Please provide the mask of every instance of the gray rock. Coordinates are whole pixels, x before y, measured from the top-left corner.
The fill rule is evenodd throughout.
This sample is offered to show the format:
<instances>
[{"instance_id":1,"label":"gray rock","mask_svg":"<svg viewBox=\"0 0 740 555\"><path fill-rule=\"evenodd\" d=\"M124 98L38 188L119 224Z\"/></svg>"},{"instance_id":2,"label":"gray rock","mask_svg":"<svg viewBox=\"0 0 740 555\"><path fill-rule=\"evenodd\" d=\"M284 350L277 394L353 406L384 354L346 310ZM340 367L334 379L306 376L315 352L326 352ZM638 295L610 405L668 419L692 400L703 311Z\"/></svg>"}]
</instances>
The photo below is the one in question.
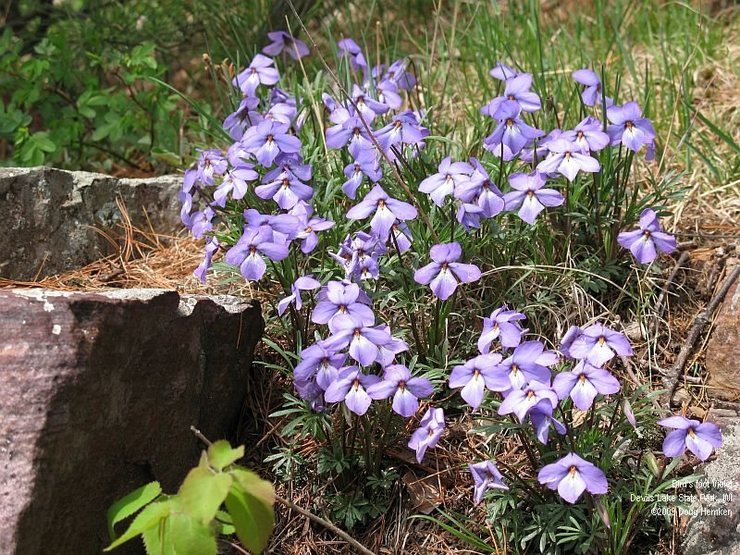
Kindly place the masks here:
<instances>
[{"instance_id":1,"label":"gray rock","mask_svg":"<svg viewBox=\"0 0 740 555\"><path fill-rule=\"evenodd\" d=\"M250 383L256 379L250 369L253 351L264 327L259 306L233 297L207 298L160 290L130 290L99 293L70 293L37 289L0 291L0 453L0 551L3 555L66 554L73 555L99 553L108 542L104 513L113 501L149 481L159 479L165 492L175 492L189 468L197 464L201 446L188 428L194 424L208 437L233 439Z\"/></svg>"},{"instance_id":2,"label":"gray rock","mask_svg":"<svg viewBox=\"0 0 740 555\"><path fill-rule=\"evenodd\" d=\"M178 190L182 179L175 175L143 179L121 179L99 174L84 172L70 172L51 168L40 167L36 168L0 168L0 276L10 279L26 280L38 275L42 277L78 268L114 252L107 239L93 228L103 231L113 229L119 237L123 232L115 227L121 222L121 214L116 202L119 197L125 206L134 227L168 235L180 229Z\"/></svg>"},{"instance_id":3,"label":"gray rock","mask_svg":"<svg viewBox=\"0 0 740 555\"><path fill-rule=\"evenodd\" d=\"M723 446L715 459L703 468L704 477L696 484L697 499L689 508L687 527L682 540L682 554L687 555L740 555L740 463L740 423L736 423L723 430Z\"/></svg>"}]
</instances>

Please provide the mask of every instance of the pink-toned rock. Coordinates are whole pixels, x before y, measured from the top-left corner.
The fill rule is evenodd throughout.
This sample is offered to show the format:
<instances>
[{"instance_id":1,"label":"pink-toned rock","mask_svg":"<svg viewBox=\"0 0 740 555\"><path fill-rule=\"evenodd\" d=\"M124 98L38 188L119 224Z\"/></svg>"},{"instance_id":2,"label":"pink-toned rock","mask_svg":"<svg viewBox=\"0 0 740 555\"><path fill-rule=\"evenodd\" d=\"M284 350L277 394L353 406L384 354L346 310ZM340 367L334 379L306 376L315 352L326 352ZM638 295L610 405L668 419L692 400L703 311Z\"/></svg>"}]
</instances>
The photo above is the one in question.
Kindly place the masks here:
<instances>
[{"instance_id":1,"label":"pink-toned rock","mask_svg":"<svg viewBox=\"0 0 740 555\"><path fill-rule=\"evenodd\" d=\"M253 350L265 326L258 306L233 297L180 297L176 292L157 290L129 290L98 293L66 293L38 290L0 290L0 520L0 553L19 555L49 553L57 555L99 553L108 542L104 515L111 502L153 478L161 481L165 491L174 491L190 467L197 463L201 447L188 428L194 424L209 438L232 438L243 404Z\"/></svg>"},{"instance_id":2,"label":"pink-toned rock","mask_svg":"<svg viewBox=\"0 0 740 555\"><path fill-rule=\"evenodd\" d=\"M740 289L737 280L728 292L716 319L706 353L706 368L709 376L708 384L712 396L731 401L740 400Z\"/></svg>"}]
</instances>

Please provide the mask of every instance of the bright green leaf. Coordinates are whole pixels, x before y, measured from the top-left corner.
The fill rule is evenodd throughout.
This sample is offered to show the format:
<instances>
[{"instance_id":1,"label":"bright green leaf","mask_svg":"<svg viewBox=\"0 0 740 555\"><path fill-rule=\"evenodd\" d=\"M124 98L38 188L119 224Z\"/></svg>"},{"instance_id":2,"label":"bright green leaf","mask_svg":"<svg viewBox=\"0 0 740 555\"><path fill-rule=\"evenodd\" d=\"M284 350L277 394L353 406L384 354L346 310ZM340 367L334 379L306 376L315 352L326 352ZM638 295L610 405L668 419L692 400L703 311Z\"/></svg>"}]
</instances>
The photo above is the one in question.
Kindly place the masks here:
<instances>
[{"instance_id":1,"label":"bright green leaf","mask_svg":"<svg viewBox=\"0 0 740 555\"><path fill-rule=\"evenodd\" d=\"M108 527L109 533L111 540L115 540L115 532L114 527L118 523L132 515L151 502L161 494L161 487L159 482L153 481L135 490L112 504L107 513Z\"/></svg>"},{"instance_id":2,"label":"bright green leaf","mask_svg":"<svg viewBox=\"0 0 740 555\"><path fill-rule=\"evenodd\" d=\"M145 507L135 518L129 527L126 532L104 549L105 552L110 551L137 536L142 534L147 530L154 527L158 527L161 521L169 515L173 507L173 500L154 502Z\"/></svg>"},{"instance_id":3,"label":"bright green leaf","mask_svg":"<svg viewBox=\"0 0 740 555\"><path fill-rule=\"evenodd\" d=\"M199 522L206 524L212 521L227 495L234 479L228 474L214 474L207 468L200 466L191 470L186 477L179 491L178 495L183 511Z\"/></svg>"},{"instance_id":4,"label":"bright green leaf","mask_svg":"<svg viewBox=\"0 0 740 555\"><path fill-rule=\"evenodd\" d=\"M200 522L187 514L179 513L181 514L173 514L168 520L169 530L169 534L165 539L165 543L171 543L174 549L176 555L217 555L217 544L213 528L206 524Z\"/></svg>"},{"instance_id":5,"label":"bright green leaf","mask_svg":"<svg viewBox=\"0 0 740 555\"><path fill-rule=\"evenodd\" d=\"M224 440L219 440L210 445L207 452L209 465L218 471L222 471L225 468L244 456L244 447L243 445L236 448L232 448L229 442Z\"/></svg>"},{"instance_id":6,"label":"bright green leaf","mask_svg":"<svg viewBox=\"0 0 740 555\"><path fill-rule=\"evenodd\" d=\"M274 491L271 484L261 479L255 473L239 468L229 471L235 478L233 485L225 502L233 521L238 538L248 549L255 553L261 553L266 547L274 525Z\"/></svg>"}]
</instances>

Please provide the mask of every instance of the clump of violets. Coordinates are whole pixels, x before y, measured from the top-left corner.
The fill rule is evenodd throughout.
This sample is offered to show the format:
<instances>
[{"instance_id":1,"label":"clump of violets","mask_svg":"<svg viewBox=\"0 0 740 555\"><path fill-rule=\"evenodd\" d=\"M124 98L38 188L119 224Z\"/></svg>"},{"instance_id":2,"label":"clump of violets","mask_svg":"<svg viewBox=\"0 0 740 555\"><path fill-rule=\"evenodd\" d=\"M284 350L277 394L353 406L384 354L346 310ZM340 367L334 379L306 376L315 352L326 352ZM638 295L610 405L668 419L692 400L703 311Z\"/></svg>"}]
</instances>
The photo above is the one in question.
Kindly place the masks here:
<instances>
[{"instance_id":1,"label":"clump of violets","mask_svg":"<svg viewBox=\"0 0 740 555\"><path fill-rule=\"evenodd\" d=\"M621 232L618 236L618 243L623 247L629 249L640 264L647 264L655 260L660 252L669 254L677 249L677 243L675 237L662 231L661 225L657 215L654 210L647 208L641 213L639 221L639 228L632 231Z\"/></svg>"},{"instance_id":2,"label":"clump of violets","mask_svg":"<svg viewBox=\"0 0 740 555\"><path fill-rule=\"evenodd\" d=\"M203 150L183 178L181 219L194 237L205 240L205 255L194 275L204 283L217 252L248 281L270 280L284 291L276 312L282 317L289 309L298 353L292 385L307 407L341 418L354 432L378 429L376 417L422 419L406 442L421 465L427 450L438 445L446 427L443 409L430 406L441 383L457 391L448 402L468 404L478 416L502 419L535 447L527 456L538 481L527 479L544 496L577 504L584 494L603 495L610 489L597 452L582 449L579 425L604 433L599 414L609 401L633 427L638 425L618 377L619 358L634 355L626 335L600 322L567 330L557 352L547 338L528 335L524 314L503 305L484 318L476 347L453 354L449 366L426 353L414 322L416 314L397 314L434 299L437 313L452 308L458 286L482 280L490 263L475 243L498 245L498 233L525 228L510 212L529 225L547 226L578 208L572 194L600 186L601 163L629 149L627 160L646 146L648 159L655 149L655 130L635 101L614 105L597 73L583 67L572 74L583 100L577 115L567 114L556 129L538 129L543 104L532 75L499 62L490 72L500 94L480 108L481 119L488 117L491 133L467 152L483 153L478 157L461 156L455 145L440 161L426 150L434 115L408 99L417 82L405 59L377 66L356 41L345 37L336 45L348 91L328 90L321 95L325 136L306 140L315 106L281 88L279 66L310 54L305 43L281 30L268 33L270 41L231 82L240 96L236 110L226 117L222 126L233 142L229 147ZM717 426L672 415L658 423L670 429L662 448L667 457L681 456L687 449L704 462L723 442ZM663 231L654 210L644 210L637 229L620 233L617 239L642 265L676 249L676 239ZM481 503L489 490L507 491L522 479L499 459L507 484L493 459L469 463L475 504ZM422 302L409 304L391 284L400 283ZM320 166L311 166L317 143L328 160ZM589 424L576 423L573 414L592 410ZM478 303L478 287L465 288ZM325 209L342 218L331 222ZM427 351L437 347L430 338Z\"/></svg>"}]
</instances>

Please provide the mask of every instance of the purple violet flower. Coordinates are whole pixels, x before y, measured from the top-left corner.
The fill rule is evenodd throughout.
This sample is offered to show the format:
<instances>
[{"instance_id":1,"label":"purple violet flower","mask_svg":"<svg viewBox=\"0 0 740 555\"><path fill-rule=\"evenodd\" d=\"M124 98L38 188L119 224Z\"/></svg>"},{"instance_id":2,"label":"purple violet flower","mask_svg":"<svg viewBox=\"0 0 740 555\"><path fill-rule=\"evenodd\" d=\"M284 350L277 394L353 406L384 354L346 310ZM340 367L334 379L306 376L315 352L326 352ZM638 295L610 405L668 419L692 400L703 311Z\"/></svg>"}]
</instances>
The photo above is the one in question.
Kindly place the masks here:
<instances>
[{"instance_id":1,"label":"purple violet flower","mask_svg":"<svg viewBox=\"0 0 740 555\"><path fill-rule=\"evenodd\" d=\"M528 125L520 118L521 108L516 102L502 102L500 106L495 113L495 118L500 122L493 133L484 140L484 147L495 155L501 157L506 161L512 160L517 155L533 140L544 135L544 132Z\"/></svg>"},{"instance_id":2,"label":"purple violet flower","mask_svg":"<svg viewBox=\"0 0 740 555\"><path fill-rule=\"evenodd\" d=\"M577 175L579 171L591 173L597 173L600 169L599 161L588 154L584 154L581 149L576 143L566 139L567 133L563 133L559 138L547 143L547 147L549 151L548 156L537 165L537 169L541 172L550 174L557 172L566 177L569 181L573 181Z\"/></svg>"},{"instance_id":3,"label":"purple violet flower","mask_svg":"<svg viewBox=\"0 0 740 555\"><path fill-rule=\"evenodd\" d=\"M384 244L379 241L377 235L372 235L362 232L356 232L352 238L348 235L340 246L339 254L329 253L331 257L341 264L344 269L348 278L353 278L354 280L376 278L379 274L378 259L380 255L386 253Z\"/></svg>"},{"instance_id":4,"label":"purple violet flower","mask_svg":"<svg viewBox=\"0 0 740 555\"><path fill-rule=\"evenodd\" d=\"M517 417L519 421L523 423L528 413L536 405L544 400L548 402L554 408L558 403L558 397L556 392L550 387L549 382L543 383L532 379L523 389L511 389L506 396L499 407L498 414L503 415L514 413Z\"/></svg>"},{"instance_id":5,"label":"purple violet flower","mask_svg":"<svg viewBox=\"0 0 740 555\"><path fill-rule=\"evenodd\" d=\"M256 122L251 121L250 113L259 105L259 98L247 96L242 99L236 111L227 116L223 123L223 127L229 134L234 141L239 141L242 137L247 128Z\"/></svg>"},{"instance_id":6,"label":"purple violet flower","mask_svg":"<svg viewBox=\"0 0 740 555\"><path fill-rule=\"evenodd\" d=\"M403 365L398 364L385 367L382 380L368 387L367 392L370 397L375 400L386 399L393 395L392 407L393 411L405 418L411 417L418 410L419 404L418 399L430 396L434 390L431 382L425 378L413 377L407 367Z\"/></svg>"},{"instance_id":7,"label":"purple violet flower","mask_svg":"<svg viewBox=\"0 0 740 555\"><path fill-rule=\"evenodd\" d=\"M279 153L298 153L301 145L299 139L293 135L289 134L287 125L266 120L248 129L241 142L246 150L254 155L257 160L263 167L267 168L271 166Z\"/></svg>"},{"instance_id":8,"label":"purple violet flower","mask_svg":"<svg viewBox=\"0 0 740 555\"><path fill-rule=\"evenodd\" d=\"M586 411L591 407L598 394L607 395L614 394L620 390L619 381L607 370L593 366L585 361L580 361L571 371L562 372L555 376L552 387L557 392L558 398L562 400L569 396L579 410Z\"/></svg>"},{"instance_id":9,"label":"purple violet flower","mask_svg":"<svg viewBox=\"0 0 740 555\"><path fill-rule=\"evenodd\" d=\"M396 83L389 79L383 79L377 83L376 87L378 99L379 102L387 106L392 110L397 110L403 105L403 100L399 93L399 88Z\"/></svg>"},{"instance_id":10,"label":"purple violet flower","mask_svg":"<svg viewBox=\"0 0 740 555\"><path fill-rule=\"evenodd\" d=\"M509 211L518 210L519 217L529 224L533 224L539 213L547 207L554 207L562 205L565 199L562 194L556 190L548 188L543 188L546 182L545 176L536 170L530 174L516 173L509 176L509 184L514 190L504 195L505 209Z\"/></svg>"},{"instance_id":11,"label":"purple violet flower","mask_svg":"<svg viewBox=\"0 0 740 555\"><path fill-rule=\"evenodd\" d=\"M291 173L287 171L282 171L274 180L255 187L255 194L262 199L273 199L282 210L290 210L301 201L308 202L312 197L314 192L312 188L298 179Z\"/></svg>"},{"instance_id":12,"label":"purple violet flower","mask_svg":"<svg viewBox=\"0 0 740 555\"><path fill-rule=\"evenodd\" d=\"M477 505L482 501L487 490L492 489L496 489L509 490L508 486L503 483L503 477L497 468L494 462L489 460L480 462L475 464L469 464L468 467L474 481L474 503Z\"/></svg>"},{"instance_id":13,"label":"purple violet flower","mask_svg":"<svg viewBox=\"0 0 740 555\"><path fill-rule=\"evenodd\" d=\"M602 131L602 125L599 120L591 116L588 116L583 120L572 130L566 131L562 133L561 137L566 140L571 142L577 146L582 154L589 155L591 151L600 151L611 143L608 135Z\"/></svg>"},{"instance_id":14,"label":"purple violet flower","mask_svg":"<svg viewBox=\"0 0 740 555\"><path fill-rule=\"evenodd\" d=\"M242 161L238 166L227 172L221 184L213 193L214 200L213 204L224 208L230 192L233 200L240 200L245 196L248 190L248 182L255 181L259 177L253 165Z\"/></svg>"},{"instance_id":15,"label":"purple violet flower","mask_svg":"<svg viewBox=\"0 0 740 555\"><path fill-rule=\"evenodd\" d=\"M272 229L266 225L255 228L246 226L242 235L234 246L229 249L224 257L225 262L235 266L239 266L241 275L246 279L256 281L262 278L266 270L266 264L261 255L267 256L271 261L280 261L287 257L289 253L287 245L274 243Z\"/></svg>"},{"instance_id":16,"label":"purple violet flower","mask_svg":"<svg viewBox=\"0 0 740 555\"><path fill-rule=\"evenodd\" d=\"M350 63L350 67L354 70L362 69L367 71L368 65L362 52L362 50L354 40L350 38L345 38L337 42L337 46L339 50L340 57L347 57Z\"/></svg>"},{"instance_id":17,"label":"purple violet flower","mask_svg":"<svg viewBox=\"0 0 740 555\"><path fill-rule=\"evenodd\" d=\"M344 329L337 324L341 320L349 320L352 324L362 326L372 326L375 322L375 317L371 308L364 303L359 302L360 288L356 283L344 283L336 281L329 281L312 312L311 321L319 324L327 324L332 334Z\"/></svg>"},{"instance_id":18,"label":"purple violet flower","mask_svg":"<svg viewBox=\"0 0 740 555\"><path fill-rule=\"evenodd\" d=\"M459 199L464 203L473 203L480 207L482 216L490 218L502 212L505 204L503 198L503 194L491 179L488 173L476 158L471 158L471 162L473 170L469 177L463 179L456 187L454 193L455 198Z\"/></svg>"},{"instance_id":19,"label":"purple violet flower","mask_svg":"<svg viewBox=\"0 0 740 555\"><path fill-rule=\"evenodd\" d=\"M442 206L446 197L452 194L458 184L468 179L473 171L472 166L465 162L452 162L450 156L443 159L438 168L438 173L432 175L424 179L419 186L419 191L430 194L430 197L437 206Z\"/></svg>"},{"instance_id":20,"label":"purple violet flower","mask_svg":"<svg viewBox=\"0 0 740 555\"><path fill-rule=\"evenodd\" d=\"M527 318L524 314L509 309L504 305L493 311L489 318L484 318L482 332L477 344L479 351L484 354L489 352L491 344L495 339L500 338L501 344L504 348L516 348L520 343L522 337L528 330L522 328L517 322Z\"/></svg>"},{"instance_id":21,"label":"purple violet flower","mask_svg":"<svg viewBox=\"0 0 740 555\"><path fill-rule=\"evenodd\" d=\"M493 99L479 110L482 114L499 120L515 116L510 116L510 114L518 115L521 111L530 112L538 111L541 107L541 102L539 96L535 93L530 91L532 83L532 74L523 73L505 80L505 89L503 95Z\"/></svg>"},{"instance_id":22,"label":"purple violet flower","mask_svg":"<svg viewBox=\"0 0 740 555\"><path fill-rule=\"evenodd\" d=\"M204 259L193 273L199 280L202 284L206 284L206 274L212 263L212 256L218 251L220 244L216 237L212 237L205 245L205 252Z\"/></svg>"},{"instance_id":23,"label":"purple violet flower","mask_svg":"<svg viewBox=\"0 0 740 555\"><path fill-rule=\"evenodd\" d=\"M344 365L347 355L343 353L338 353L332 350L328 350L319 344L315 344L302 350L300 356L300 361L294 370L294 381L299 384L306 384L313 380L324 392L338 378L339 370Z\"/></svg>"},{"instance_id":24,"label":"purple violet flower","mask_svg":"<svg viewBox=\"0 0 740 555\"><path fill-rule=\"evenodd\" d=\"M408 351L410 347L402 338L392 337L392 339L389 343L379 346L379 353L376 362L383 368L392 365L397 354ZM390 326L385 326L385 330L390 334Z\"/></svg>"},{"instance_id":25,"label":"purple violet flower","mask_svg":"<svg viewBox=\"0 0 740 555\"><path fill-rule=\"evenodd\" d=\"M379 346L386 345L392 341L392 337L382 325L373 327L356 323L353 318L337 318L335 322L337 331L331 336L322 342L324 348L339 350L349 346L349 356L364 366L368 366L375 362L379 355Z\"/></svg>"},{"instance_id":26,"label":"purple violet flower","mask_svg":"<svg viewBox=\"0 0 740 555\"><path fill-rule=\"evenodd\" d=\"M214 184L214 175L222 175L228 170L228 163L221 150L211 149L208 150L201 150L199 159L197 163L197 178L205 185L210 186ZM190 188L185 191L189 192Z\"/></svg>"},{"instance_id":27,"label":"purple violet flower","mask_svg":"<svg viewBox=\"0 0 740 555\"><path fill-rule=\"evenodd\" d=\"M663 231L657 215L652 209L647 208L640 214L639 229L619 233L617 240L621 246L630 250L640 264L647 264L656 259L659 251L667 254L676 250L677 244L675 237Z\"/></svg>"},{"instance_id":28,"label":"purple violet flower","mask_svg":"<svg viewBox=\"0 0 740 555\"><path fill-rule=\"evenodd\" d=\"M382 176L382 171L375 150L369 149L364 150L360 150L356 159L345 167L344 174L348 179L342 186L342 190L350 199L355 200L357 189L361 186L364 176L368 177L376 184Z\"/></svg>"},{"instance_id":29,"label":"purple violet flower","mask_svg":"<svg viewBox=\"0 0 740 555\"><path fill-rule=\"evenodd\" d=\"M295 237L300 227L300 221L296 216L289 214L278 214L272 215L259 213L256 209L246 209L243 214L245 220L248 226L255 228L262 227L267 227L272 233L272 242L279 243L285 243Z\"/></svg>"},{"instance_id":30,"label":"purple violet flower","mask_svg":"<svg viewBox=\"0 0 740 555\"><path fill-rule=\"evenodd\" d=\"M286 52L292 59L297 61L301 58L309 55L309 50L307 45L303 41L296 38L284 31L274 31L266 33L268 37L272 42L261 51L266 55L274 57L284 52Z\"/></svg>"},{"instance_id":31,"label":"purple violet flower","mask_svg":"<svg viewBox=\"0 0 740 555\"><path fill-rule=\"evenodd\" d=\"M365 120L368 123L372 122L376 116L386 113L389 109L388 106L372 98L362 89L355 83L352 90L352 99L360 114Z\"/></svg>"},{"instance_id":32,"label":"purple violet flower","mask_svg":"<svg viewBox=\"0 0 740 555\"><path fill-rule=\"evenodd\" d=\"M375 375L366 375L361 372L357 366L349 366L340 370L337 378L327 389L324 394L324 398L326 402L334 403L343 401L349 410L360 416L364 415L367 411L372 401L367 392L367 388L378 382L381 379Z\"/></svg>"},{"instance_id":33,"label":"purple violet flower","mask_svg":"<svg viewBox=\"0 0 740 555\"><path fill-rule=\"evenodd\" d=\"M232 80L233 85L239 88L245 96L253 97L258 86L261 84L269 86L275 85L279 80L279 74L277 69L273 66L274 60L261 54L257 54L253 59L249 66L242 71Z\"/></svg>"},{"instance_id":34,"label":"purple violet flower","mask_svg":"<svg viewBox=\"0 0 740 555\"><path fill-rule=\"evenodd\" d=\"M496 79L503 81L516 77L518 74L515 70L507 65L502 63L501 61L497 61L496 65L489 72L490 75Z\"/></svg>"},{"instance_id":35,"label":"purple violet flower","mask_svg":"<svg viewBox=\"0 0 740 555\"><path fill-rule=\"evenodd\" d=\"M291 215L294 215L299 221L299 225L298 230L295 235L295 238L301 241L301 251L305 254L312 252L316 247L318 243L318 237L317 232L328 230L334 226L335 222L316 216L312 217L313 209L309 204L299 202L291 211Z\"/></svg>"},{"instance_id":36,"label":"purple violet flower","mask_svg":"<svg viewBox=\"0 0 740 555\"><path fill-rule=\"evenodd\" d=\"M495 353L476 356L462 365L455 366L452 371L449 378L449 386L452 388L462 388L460 393L462 398L474 409L478 408L483 400L487 383L490 378L492 372L502 360L502 355Z\"/></svg>"},{"instance_id":37,"label":"purple violet flower","mask_svg":"<svg viewBox=\"0 0 740 555\"><path fill-rule=\"evenodd\" d=\"M577 70L572 73L572 78L578 83L585 86L584 90L582 91L581 96L583 103L588 106L593 106L601 103L601 82L599 76L592 70L586 68ZM606 102L607 108L613 104L613 100L606 96Z\"/></svg>"},{"instance_id":38,"label":"purple violet flower","mask_svg":"<svg viewBox=\"0 0 740 555\"><path fill-rule=\"evenodd\" d=\"M396 222L391 229L390 243L394 248L397 246L399 252L403 253L410 249L413 239L411 232L407 225L403 222Z\"/></svg>"},{"instance_id":39,"label":"purple violet flower","mask_svg":"<svg viewBox=\"0 0 740 555\"><path fill-rule=\"evenodd\" d=\"M607 108L607 116L612 125L608 126L607 130L612 146L622 144L629 149L636 152L644 145L649 145L653 143L656 135L652 124L649 119L642 117L642 113L639 106L636 102L632 101L620 106L615 105Z\"/></svg>"},{"instance_id":40,"label":"purple violet flower","mask_svg":"<svg viewBox=\"0 0 740 555\"><path fill-rule=\"evenodd\" d=\"M549 435L549 428L552 425L558 434L563 435L567 433L567 428L559 421L552 416L554 409L550 399L543 398L532 407L529 410L528 416L535 430L535 434L540 442L545 445L547 444Z\"/></svg>"},{"instance_id":41,"label":"purple violet flower","mask_svg":"<svg viewBox=\"0 0 740 555\"><path fill-rule=\"evenodd\" d=\"M413 73L409 72L405 69L408 64L408 59L402 58L393 62L388 68L386 74L388 78L398 86L401 90L411 90L416 84L416 78Z\"/></svg>"},{"instance_id":42,"label":"purple violet flower","mask_svg":"<svg viewBox=\"0 0 740 555\"><path fill-rule=\"evenodd\" d=\"M301 291L317 289L317 288L321 287L321 283L314 279L312 275L298 277L291 287L291 294L282 299L277 306L277 311L279 316L282 316L290 304L294 304L297 310L301 310L302 304Z\"/></svg>"},{"instance_id":43,"label":"purple violet flower","mask_svg":"<svg viewBox=\"0 0 740 555\"><path fill-rule=\"evenodd\" d=\"M546 350L544 344L539 341L527 341L518 345L514 350L511 356L501 362L491 374L489 381L489 388L494 391L506 392L510 389L522 389L528 382L535 381L542 383L550 383L551 375L549 367L555 365L559 360L558 355L554 351Z\"/></svg>"},{"instance_id":44,"label":"purple violet flower","mask_svg":"<svg viewBox=\"0 0 740 555\"><path fill-rule=\"evenodd\" d=\"M505 90L503 96L506 101L516 102L523 112L537 112L541 107L541 102L539 96L535 93L530 91L532 84L532 74L524 73L505 80Z\"/></svg>"},{"instance_id":45,"label":"purple violet flower","mask_svg":"<svg viewBox=\"0 0 740 555\"><path fill-rule=\"evenodd\" d=\"M481 276L480 268L472 264L467 264L456 262L462 256L462 249L456 241L452 243L438 244L433 246L430 250L430 256L433 262L417 270L414 275L414 280L418 283L425 285L429 284L435 296L441 300L447 300L455 291L459 282L470 283L478 280Z\"/></svg>"},{"instance_id":46,"label":"purple violet flower","mask_svg":"<svg viewBox=\"0 0 740 555\"><path fill-rule=\"evenodd\" d=\"M442 408L436 408L430 407L421 419L420 426L412 434L408 443L408 447L416 451L416 458L419 465L423 461L426 450L431 447L435 447L445 429L444 413Z\"/></svg>"},{"instance_id":47,"label":"purple violet flower","mask_svg":"<svg viewBox=\"0 0 740 555\"><path fill-rule=\"evenodd\" d=\"M608 483L604 472L593 464L583 459L574 453L570 453L554 463L545 466L538 472L538 481L552 490L557 490L560 496L569 503L575 503L585 490L592 494L605 494L608 489Z\"/></svg>"},{"instance_id":48,"label":"purple violet flower","mask_svg":"<svg viewBox=\"0 0 740 555\"><path fill-rule=\"evenodd\" d=\"M721 432L716 424L707 422L701 423L697 420L689 419L683 416L672 416L656 422L661 426L675 430L667 434L663 443L663 452L665 456L673 458L682 455L687 448L702 461L706 461L715 449L721 448L723 442Z\"/></svg>"},{"instance_id":49,"label":"purple violet flower","mask_svg":"<svg viewBox=\"0 0 740 555\"><path fill-rule=\"evenodd\" d=\"M596 367L601 367L615 356L633 356L633 351L629 341L623 333L612 330L602 324L596 323L581 330L576 337L566 335L569 343L567 350L570 356L576 359L585 361Z\"/></svg>"},{"instance_id":50,"label":"purple violet flower","mask_svg":"<svg viewBox=\"0 0 740 555\"><path fill-rule=\"evenodd\" d=\"M364 219L374 214L370 224L371 229L383 242L387 241L392 225L398 221L405 221L414 219L417 215L417 211L411 204L391 198L379 185L375 185L362 201L353 207L347 212L346 217L353 220Z\"/></svg>"},{"instance_id":51,"label":"purple violet flower","mask_svg":"<svg viewBox=\"0 0 740 555\"><path fill-rule=\"evenodd\" d=\"M383 150L388 151L393 146L401 144L418 144L423 142L424 138L429 135L429 130L422 126L414 112L408 110L395 115L388 124L377 131L376 135L377 139Z\"/></svg>"},{"instance_id":52,"label":"purple violet flower","mask_svg":"<svg viewBox=\"0 0 740 555\"><path fill-rule=\"evenodd\" d=\"M340 149L349 143L349 148L350 152L355 159L359 157L359 153L364 150L372 150L374 146L366 127L361 119L355 115L349 110L340 107L333 111L329 119L336 125L327 128L325 134L327 147L333 149Z\"/></svg>"}]
</instances>

